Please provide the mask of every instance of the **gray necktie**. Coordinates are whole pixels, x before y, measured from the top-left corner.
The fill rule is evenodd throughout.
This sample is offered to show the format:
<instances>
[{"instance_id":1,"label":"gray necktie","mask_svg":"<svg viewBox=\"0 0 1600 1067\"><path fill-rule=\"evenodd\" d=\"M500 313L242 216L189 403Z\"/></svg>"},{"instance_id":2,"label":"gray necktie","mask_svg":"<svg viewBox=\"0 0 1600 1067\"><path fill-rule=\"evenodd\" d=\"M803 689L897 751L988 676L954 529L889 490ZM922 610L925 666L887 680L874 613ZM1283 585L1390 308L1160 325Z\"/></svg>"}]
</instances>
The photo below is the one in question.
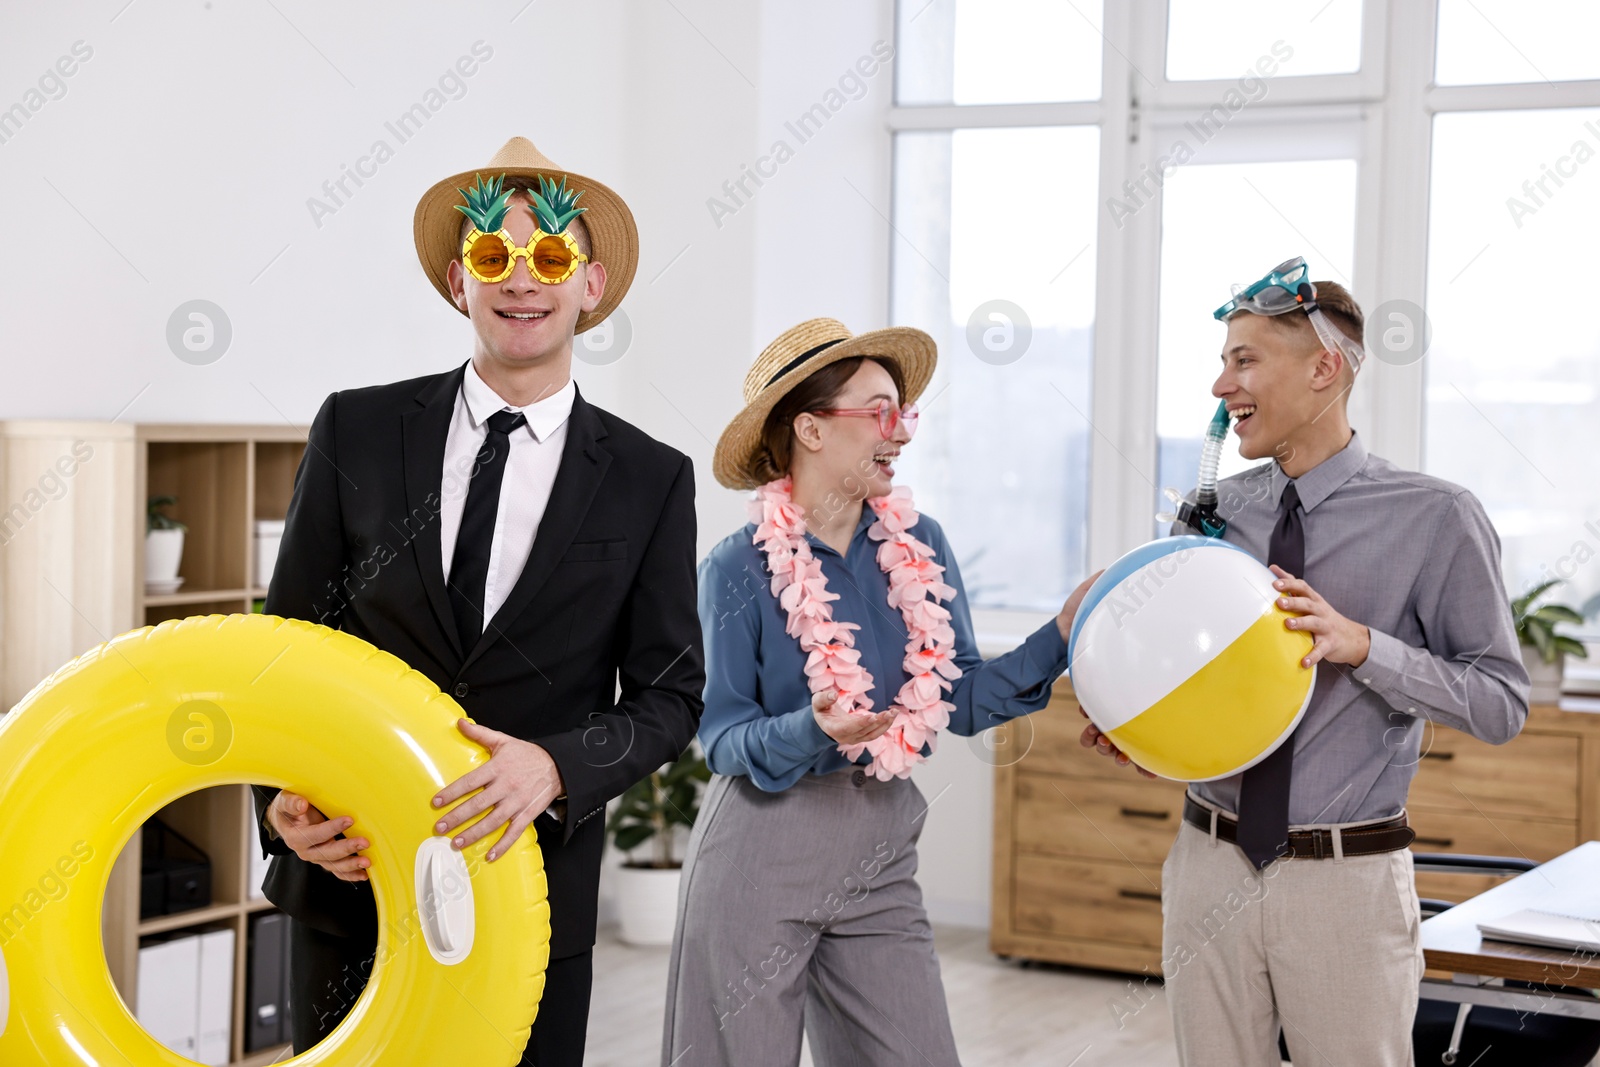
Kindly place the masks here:
<instances>
[{"instance_id":1,"label":"gray necktie","mask_svg":"<svg viewBox=\"0 0 1600 1067\"><path fill-rule=\"evenodd\" d=\"M1257 869L1263 868L1287 851L1289 802L1291 785L1294 739L1291 734L1270 756L1244 771L1240 786L1237 843ZM1268 560L1297 578L1304 578L1305 546L1303 512L1295 484L1291 481L1284 489L1280 500L1278 520L1269 542Z\"/></svg>"}]
</instances>

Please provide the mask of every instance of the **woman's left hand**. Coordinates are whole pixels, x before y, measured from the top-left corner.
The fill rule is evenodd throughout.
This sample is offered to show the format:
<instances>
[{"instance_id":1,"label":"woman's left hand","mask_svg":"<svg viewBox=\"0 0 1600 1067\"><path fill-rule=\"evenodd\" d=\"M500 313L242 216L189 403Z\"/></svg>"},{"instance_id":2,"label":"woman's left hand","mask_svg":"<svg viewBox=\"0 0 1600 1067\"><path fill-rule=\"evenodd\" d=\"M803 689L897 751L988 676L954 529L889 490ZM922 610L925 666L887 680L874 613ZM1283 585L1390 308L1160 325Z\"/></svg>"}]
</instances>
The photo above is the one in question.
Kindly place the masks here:
<instances>
[{"instance_id":1,"label":"woman's left hand","mask_svg":"<svg viewBox=\"0 0 1600 1067\"><path fill-rule=\"evenodd\" d=\"M1103 569L1091 575L1078 585L1069 596L1056 620L1057 625L1064 643L1069 640L1072 625L1077 611L1088 590L1104 571Z\"/></svg>"}]
</instances>

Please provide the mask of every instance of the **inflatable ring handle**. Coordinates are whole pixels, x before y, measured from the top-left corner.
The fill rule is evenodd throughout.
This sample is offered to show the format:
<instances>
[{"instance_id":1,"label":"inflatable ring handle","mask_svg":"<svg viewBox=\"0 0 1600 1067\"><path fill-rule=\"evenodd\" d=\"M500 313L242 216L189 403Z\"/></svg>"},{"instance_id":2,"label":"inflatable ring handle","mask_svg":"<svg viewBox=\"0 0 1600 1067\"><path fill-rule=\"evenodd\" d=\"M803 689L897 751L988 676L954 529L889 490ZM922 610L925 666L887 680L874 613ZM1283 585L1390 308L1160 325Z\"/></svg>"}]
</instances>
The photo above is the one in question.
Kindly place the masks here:
<instances>
[{"instance_id":1,"label":"inflatable ring handle","mask_svg":"<svg viewBox=\"0 0 1600 1067\"><path fill-rule=\"evenodd\" d=\"M369 838L370 876L379 926L377 954L363 994L328 1039L286 1063L301 1067L519 1063L535 1016L548 960L549 922L545 877L535 833L527 832L495 863L484 859L496 833L457 853L434 830L433 793L489 758L455 726L463 711L424 676L362 640L321 626L263 615L191 617L129 632L80 657L42 682L0 721L0 1061L8 1067L187 1066L193 1062L159 1044L139 1025L112 985L102 943L101 912L112 865L140 825L169 802L199 789L238 783L273 785L307 795L322 811L354 816L349 834ZM431 911L420 904L423 855Z\"/></svg>"}]
</instances>

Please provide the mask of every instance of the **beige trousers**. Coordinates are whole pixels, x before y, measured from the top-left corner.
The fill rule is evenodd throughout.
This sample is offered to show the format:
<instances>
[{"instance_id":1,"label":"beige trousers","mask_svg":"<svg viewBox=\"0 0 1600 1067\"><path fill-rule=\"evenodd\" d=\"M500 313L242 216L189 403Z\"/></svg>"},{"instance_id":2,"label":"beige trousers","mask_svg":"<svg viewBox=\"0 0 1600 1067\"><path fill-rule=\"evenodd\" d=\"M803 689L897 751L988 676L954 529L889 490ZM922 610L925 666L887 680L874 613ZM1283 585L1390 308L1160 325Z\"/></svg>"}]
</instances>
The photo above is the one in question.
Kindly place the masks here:
<instances>
[{"instance_id":1,"label":"beige trousers","mask_svg":"<svg viewBox=\"0 0 1600 1067\"><path fill-rule=\"evenodd\" d=\"M1184 823L1163 867L1163 969L1180 1061L1186 1067L1280 1067L1277 1039L1281 1025L1294 1067L1412 1067L1411 1033L1424 966L1419 939L1420 916L1409 850L1339 859L1288 859L1256 871L1238 848Z\"/></svg>"}]
</instances>

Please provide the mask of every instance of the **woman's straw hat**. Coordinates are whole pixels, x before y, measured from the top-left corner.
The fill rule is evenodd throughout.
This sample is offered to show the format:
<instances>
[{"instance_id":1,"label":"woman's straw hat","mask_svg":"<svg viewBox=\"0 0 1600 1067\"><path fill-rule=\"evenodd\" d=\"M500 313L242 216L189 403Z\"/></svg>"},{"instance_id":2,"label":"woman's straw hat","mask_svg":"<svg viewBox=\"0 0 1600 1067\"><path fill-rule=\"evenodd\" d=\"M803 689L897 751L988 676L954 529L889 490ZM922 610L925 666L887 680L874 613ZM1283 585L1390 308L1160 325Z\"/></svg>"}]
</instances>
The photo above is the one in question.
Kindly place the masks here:
<instances>
[{"instance_id":1,"label":"woman's straw hat","mask_svg":"<svg viewBox=\"0 0 1600 1067\"><path fill-rule=\"evenodd\" d=\"M914 402L927 387L937 362L936 344L926 332L906 327L892 327L854 335L841 323L831 318L814 318L789 329L768 345L751 367L743 386L745 406L723 431L713 457L713 474L721 484L733 489L754 489L765 482L755 462L762 448L762 433L768 416L779 400L812 374L829 365L845 359L864 356L890 359L899 366L904 385L901 404Z\"/></svg>"},{"instance_id":2,"label":"woman's straw hat","mask_svg":"<svg viewBox=\"0 0 1600 1067\"><path fill-rule=\"evenodd\" d=\"M606 267L606 284L602 300L594 310L579 314L575 332L581 333L600 323L618 306L631 285L638 263L638 233L632 213L619 195L600 182L563 169L541 153L527 138L513 136L484 166L453 175L434 184L419 201L414 216L414 236L418 255L430 281L452 307L456 307L448 286L448 264L460 258L463 215L453 208L465 202L460 190L471 185L479 173L488 179L505 173L508 185L524 189L541 174L559 182L564 175L571 188L583 192L576 205L586 209L580 216L587 229L591 244L591 260Z\"/></svg>"}]
</instances>

